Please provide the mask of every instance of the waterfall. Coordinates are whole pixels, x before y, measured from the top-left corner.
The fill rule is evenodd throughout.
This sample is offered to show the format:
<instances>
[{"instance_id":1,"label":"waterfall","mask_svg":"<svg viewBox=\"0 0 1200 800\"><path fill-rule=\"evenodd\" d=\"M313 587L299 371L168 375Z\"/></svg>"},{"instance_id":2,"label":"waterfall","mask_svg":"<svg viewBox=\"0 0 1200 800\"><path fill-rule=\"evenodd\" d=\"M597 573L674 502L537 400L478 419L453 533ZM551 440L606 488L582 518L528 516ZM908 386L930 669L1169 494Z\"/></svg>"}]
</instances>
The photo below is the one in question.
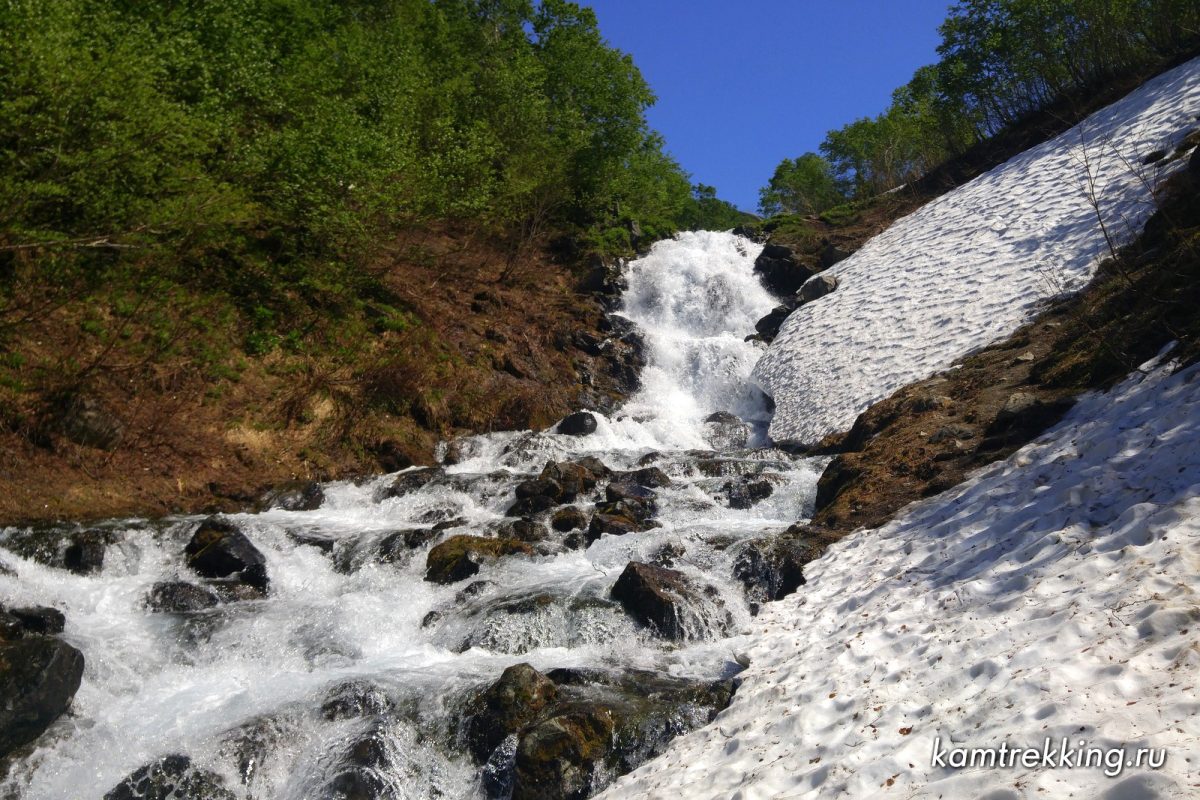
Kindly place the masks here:
<instances>
[{"instance_id":1,"label":"waterfall","mask_svg":"<svg viewBox=\"0 0 1200 800\"><path fill-rule=\"evenodd\" d=\"M15 761L0 794L20 798L99 798L141 766L168 755L184 754L240 797L283 798L334 797L355 741L378 741L368 769L381 796L470 798L483 794L480 767L462 751L462 704L512 664L526 661L541 671L567 667L652 670L663 675L715 679L737 672L730 655L753 609L732 568L739 542L782 529L809 515L822 462L764 447L765 409L747 380L762 348L743 339L774 302L751 271L759 246L728 233L697 232L662 242L626 268L627 287L619 312L642 331L647 359L640 390L612 416L597 415L597 431L577 438L549 430L485 434L461 443L466 456L454 465L323 486L325 500L312 511L271 510L228 517L265 556L270 594L186 613L151 611L145 598L162 581L202 582L186 565L182 551L203 517L108 521L101 526L112 538L101 571L81 576L22 557L16 543L31 532L14 528L0 532L0 556L17 574L0 573L0 603L55 606L66 613L65 638L85 654L87 668L72 711L40 739L36 751ZM543 528L526 553L483 563L469 579L443 586L424 580L428 553L438 542L455 535L500 536L518 484L537 476L546 463L589 456L618 473L653 465L669 476L670 485L654 488L654 528L589 540ZM679 641L666 640L633 619L609 593L629 561L663 563L707 588L678 612ZM604 498L603 484L569 504L590 517ZM345 692L353 694L357 717L328 711ZM747 480L760 487L750 501L733 498ZM395 550L396 534L412 534L413 546Z\"/></svg>"}]
</instances>

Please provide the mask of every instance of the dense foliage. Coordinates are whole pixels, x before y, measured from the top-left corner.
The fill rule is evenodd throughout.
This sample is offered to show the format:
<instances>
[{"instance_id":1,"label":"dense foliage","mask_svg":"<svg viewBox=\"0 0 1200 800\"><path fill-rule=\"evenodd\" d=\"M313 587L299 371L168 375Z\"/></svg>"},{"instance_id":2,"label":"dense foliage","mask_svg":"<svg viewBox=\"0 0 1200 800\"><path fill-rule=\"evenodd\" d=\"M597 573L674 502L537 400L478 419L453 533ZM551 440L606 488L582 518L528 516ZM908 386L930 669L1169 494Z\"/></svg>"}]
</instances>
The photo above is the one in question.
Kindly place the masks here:
<instances>
[{"instance_id":1,"label":"dense foliage","mask_svg":"<svg viewBox=\"0 0 1200 800\"><path fill-rule=\"evenodd\" d=\"M514 254L553 230L601 250L629 248L631 229L653 238L678 228L686 210L695 217L690 181L646 124L644 113L655 97L630 58L603 42L593 12L565 0L229 0L220 3L116 0L2 0L0 8L0 299L0 316L11 316L14 282L78 289L122 271L143 281L167 280L226 290L266 324L283 313L282 296L332 307L358 301L370 283L368 267L381 244L397 231L448 220L510 243Z\"/></svg>"},{"instance_id":2,"label":"dense foliage","mask_svg":"<svg viewBox=\"0 0 1200 800\"><path fill-rule=\"evenodd\" d=\"M909 83L894 91L891 105L877 117L860 119L828 133L820 148L825 166L812 153L781 164L762 196L762 210L768 214L783 211L810 212L822 202L826 184L813 179L823 165L854 197L870 197L918 178L935 166L1010 127L1034 112L1086 94L1114 77L1149 68L1194 50L1200 42L1200 5L1193 0L963 0L952 7L940 30L939 63L919 69ZM795 175L799 161L810 158L808 175Z\"/></svg>"}]
</instances>

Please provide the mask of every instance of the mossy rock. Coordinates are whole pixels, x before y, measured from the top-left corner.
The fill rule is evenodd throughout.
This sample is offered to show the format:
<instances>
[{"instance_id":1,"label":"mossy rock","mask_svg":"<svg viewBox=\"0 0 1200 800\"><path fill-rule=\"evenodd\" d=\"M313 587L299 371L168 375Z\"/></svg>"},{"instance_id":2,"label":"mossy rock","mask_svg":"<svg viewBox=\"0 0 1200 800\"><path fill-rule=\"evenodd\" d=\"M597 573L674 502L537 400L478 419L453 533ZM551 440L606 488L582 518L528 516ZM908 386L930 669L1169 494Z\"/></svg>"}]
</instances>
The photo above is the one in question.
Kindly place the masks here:
<instances>
[{"instance_id":1,"label":"mossy rock","mask_svg":"<svg viewBox=\"0 0 1200 800\"><path fill-rule=\"evenodd\" d=\"M490 538L467 535L456 535L437 545L428 553L425 580L436 583L448 584L463 580L477 573L482 563L511 555L534 555L534 549L528 544L514 539Z\"/></svg>"}]
</instances>

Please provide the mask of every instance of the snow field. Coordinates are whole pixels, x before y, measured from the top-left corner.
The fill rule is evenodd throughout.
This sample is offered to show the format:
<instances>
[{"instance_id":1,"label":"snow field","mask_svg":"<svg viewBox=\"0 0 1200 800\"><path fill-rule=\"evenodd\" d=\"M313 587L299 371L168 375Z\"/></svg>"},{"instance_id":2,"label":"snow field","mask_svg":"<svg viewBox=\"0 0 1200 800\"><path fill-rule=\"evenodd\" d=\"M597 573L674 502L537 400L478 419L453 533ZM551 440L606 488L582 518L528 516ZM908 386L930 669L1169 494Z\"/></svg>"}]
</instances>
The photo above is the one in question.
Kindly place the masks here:
<instances>
[{"instance_id":1,"label":"snow field","mask_svg":"<svg viewBox=\"0 0 1200 800\"><path fill-rule=\"evenodd\" d=\"M846 537L807 569L808 583L798 594L767 606L750 630L752 663L730 708L709 726L676 741L666 754L620 780L602 798L677 798L937 797L1036 798L1188 798L1200 795L1200 452L1200 365L1176 374L1161 366L1104 394L1086 396L1061 424L1005 461L993 465L946 495L913 505L888 526ZM930 764L936 736L946 747L1041 746L1045 737L1065 737L1099 747L1165 747L1168 753L1161 770L1129 769L1111 779L1099 769L953 769Z\"/></svg>"},{"instance_id":2,"label":"snow field","mask_svg":"<svg viewBox=\"0 0 1200 800\"><path fill-rule=\"evenodd\" d=\"M1006 336L1029 319L1047 298L1083 287L1108 251L1106 232L1118 245L1135 238L1154 209L1153 189L1185 160L1142 165L1143 157L1158 149L1169 151L1200 123L1200 58L1162 75L1054 139L1028 151L930 203L895 224L831 270L842 281L839 290L792 313L754 371L753 379L777 402L769 433L774 440L813 445L828 434L848 429L865 408L903 386L932 375L965 354Z\"/></svg>"}]
</instances>

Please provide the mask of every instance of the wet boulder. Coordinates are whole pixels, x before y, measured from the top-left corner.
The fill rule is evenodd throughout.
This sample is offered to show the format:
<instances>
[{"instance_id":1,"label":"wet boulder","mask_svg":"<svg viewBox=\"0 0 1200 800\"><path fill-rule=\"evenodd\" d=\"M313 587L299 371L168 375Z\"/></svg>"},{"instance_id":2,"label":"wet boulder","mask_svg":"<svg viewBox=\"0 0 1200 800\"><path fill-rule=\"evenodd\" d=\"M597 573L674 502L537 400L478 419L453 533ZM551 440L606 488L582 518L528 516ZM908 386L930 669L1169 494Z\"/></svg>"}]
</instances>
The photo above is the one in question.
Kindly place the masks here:
<instances>
[{"instance_id":1,"label":"wet boulder","mask_svg":"<svg viewBox=\"0 0 1200 800\"><path fill-rule=\"evenodd\" d=\"M751 433L751 427L735 415L728 412L715 412L704 419L704 437L713 449L719 451L746 447Z\"/></svg>"},{"instance_id":2,"label":"wet boulder","mask_svg":"<svg viewBox=\"0 0 1200 800\"><path fill-rule=\"evenodd\" d=\"M645 563L630 561L611 590L611 597L620 603L631 617L664 638L681 641L696 632L690 629L701 620L705 609L721 603L708 590L695 586L682 572ZM727 611L724 623L728 624Z\"/></svg>"},{"instance_id":3,"label":"wet boulder","mask_svg":"<svg viewBox=\"0 0 1200 800\"><path fill-rule=\"evenodd\" d=\"M518 484L515 490L516 498L521 499L543 496L556 500L563 494L563 486L557 481L548 477L524 481Z\"/></svg>"},{"instance_id":4,"label":"wet boulder","mask_svg":"<svg viewBox=\"0 0 1200 800\"><path fill-rule=\"evenodd\" d=\"M195 767L186 755L170 755L143 767L131 774L104 796L104 800L234 800L235 796L224 786L221 777L211 772Z\"/></svg>"},{"instance_id":5,"label":"wet boulder","mask_svg":"<svg viewBox=\"0 0 1200 800\"><path fill-rule=\"evenodd\" d=\"M53 526L36 526L25 530L14 530L7 534L3 542L4 546L20 556L57 569L64 569L79 574L92 574L102 569L107 547L116 540L116 533L100 529L78 530Z\"/></svg>"},{"instance_id":6,"label":"wet boulder","mask_svg":"<svg viewBox=\"0 0 1200 800\"><path fill-rule=\"evenodd\" d=\"M662 488L671 485L671 479L661 468L653 466L647 466L638 469L616 474L620 480L633 483L639 486L650 488Z\"/></svg>"},{"instance_id":7,"label":"wet boulder","mask_svg":"<svg viewBox=\"0 0 1200 800\"><path fill-rule=\"evenodd\" d=\"M822 548L817 544L799 537L787 536L772 536L749 541L740 548L735 558L732 576L745 587L747 595L753 602L765 602L778 600L792 593L805 582L802 568L820 555Z\"/></svg>"},{"instance_id":8,"label":"wet boulder","mask_svg":"<svg viewBox=\"0 0 1200 800\"><path fill-rule=\"evenodd\" d=\"M408 470L397 475L390 486L383 490L379 498L380 500L403 496L419 490L435 480L443 476L444 472L439 468L424 467Z\"/></svg>"},{"instance_id":9,"label":"wet boulder","mask_svg":"<svg viewBox=\"0 0 1200 800\"><path fill-rule=\"evenodd\" d=\"M470 704L465 730L468 749L477 762L484 763L503 740L533 722L557 697L557 689L554 683L527 663L508 666L497 681L474 697Z\"/></svg>"},{"instance_id":10,"label":"wet boulder","mask_svg":"<svg viewBox=\"0 0 1200 800\"><path fill-rule=\"evenodd\" d=\"M0 710L0 759L16 748L34 741L68 708L80 685L84 667L84 657L79 650L58 639L44 636L29 635L15 640L0 641Z\"/></svg>"},{"instance_id":11,"label":"wet boulder","mask_svg":"<svg viewBox=\"0 0 1200 800\"><path fill-rule=\"evenodd\" d=\"M840 282L836 276L827 274L821 274L815 276L804 283L797 294L801 303L808 303L830 294L838 288Z\"/></svg>"},{"instance_id":12,"label":"wet boulder","mask_svg":"<svg viewBox=\"0 0 1200 800\"><path fill-rule=\"evenodd\" d=\"M275 488L264 495L259 504L263 509L280 509L290 511L310 511L319 508L325 500L324 490L319 483L312 481L298 481Z\"/></svg>"},{"instance_id":13,"label":"wet boulder","mask_svg":"<svg viewBox=\"0 0 1200 800\"><path fill-rule=\"evenodd\" d=\"M210 609L220 604L221 599L217 592L208 587L182 581L156 582L148 593L146 602L149 609L156 612L179 613L190 613Z\"/></svg>"},{"instance_id":14,"label":"wet boulder","mask_svg":"<svg viewBox=\"0 0 1200 800\"><path fill-rule=\"evenodd\" d=\"M588 457L575 462L548 462L539 476L539 480L552 480L561 488L556 498L562 502L571 502L579 495L594 490L599 481L609 476L612 472L598 459Z\"/></svg>"},{"instance_id":15,"label":"wet boulder","mask_svg":"<svg viewBox=\"0 0 1200 800\"><path fill-rule=\"evenodd\" d=\"M611 713L602 706L584 706L542 721L523 734L516 748L512 800L582 800L590 795L595 776L609 752L613 736L614 722Z\"/></svg>"},{"instance_id":16,"label":"wet boulder","mask_svg":"<svg viewBox=\"0 0 1200 800\"><path fill-rule=\"evenodd\" d=\"M808 267L797 262L791 249L786 246L767 244L754 263L754 270L758 275L763 286L771 293L781 297L793 296L807 280L813 276L814 271Z\"/></svg>"},{"instance_id":17,"label":"wet boulder","mask_svg":"<svg viewBox=\"0 0 1200 800\"><path fill-rule=\"evenodd\" d=\"M756 337L752 337L764 342L770 343L776 338L784 321L798 308L799 303L792 299L775 307L767 314L758 320L755 324Z\"/></svg>"},{"instance_id":18,"label":"wet boulder","mask_svg":"<svg viewBox=\"0 0 1200 800\"><path fill-rule=\"evenodd\" d=\"M745 510L772 495L774 487L770 481L762 478L754 479L744 475L741 479L728 481L722 486L721 491L729 508L737 510Z\"/></svg>"},{"instance_id":19,"label":"wet boulder","mask_svg":"<svg viewBox=\"0 0 1200 800\"><path fill-rule=\"evenodd\" d=\"M268 591L269 583L264 556L234 524L218 518L208 518L199 525L185 549L188 565L200 575L210 578L228 578L233 575L237 581L264 594Z\"/></svg>"},{"instance_id":20,"label":"wet boulder","mask_svg":"<svg viewBox=\"0 0 1200 800\"><path fill-rule=\"evenodd\" d=\"M502 539L511 539L524 542L532 543L544 541L549 535L545 525L533 519L522 518L503 522L496 529L497 536Z\"/></svg>"},{"instance_id":21,"label":"wet boulder","mask_svg":"<svg viewBox=\"0 0 1200 800\"><path fill-rule=\"evenodd\" d=\"M391 698L379 687L367 681L355 680L333 686L330 690L321 706L321 716L330 721L382 716L395 711L395 705Z\"/></svg>"},{"instance_id":22,"label":"wet boulder","mask_svg":"<svg viewBox=\"0 0 1200 800\"><path fill-rule=\"evenodd\" d=\"M525 517L537 515L553 508L558 504L555 498L544 495L535 495L518 499L506 509L505 515L512 517Z\"/></svg>"},{"instance_id":23,"label":"wet boulder","mask_svg":"<svg viewBox=\"0 0 1200 800\"><path fill-rule=\"evenodd\" d=\"M14 620L23 633L39 635L52 635L62 633L65 626L65 617L62 612L54 608L37 606L13 608L6 611L0 608L0 614L6 614Z\"/></svg>"},{"instance_id":24,"label":"wet boulder","mask_svg":"<svg viewBox=\"0 0 1200 800\"><path fill-rule=\"evenodd\" d=\"M529 544L510 539L487 538L468 535L455 535L437 545L431 550L427 558L425 580L436 583L447 584L463 580L478 573L481 564L509 555L531 555L535 552Z\"/></svg>"},{"instance_id":25,"label":"wet boulder","mask_svg":"<svg viewBox=\"0 0 1200 800\"><path fill-rule=\"evenodd\" d=\"M569 506L556 511L552 516L550 520L551 527L556 531L565 533L574 530L580 530L586 528L588 524L588 517L579 507Z\"/></svg>"},{"instance_id":26,"label":"wet boulder","mask_svg":"<svg viewBox=\"0 0 1200 800\"><path fill-rule=\"evenodd\" d=\"M597 430L598 425L595 415L585 411L571 413L558 423L555 429L556 433L573 436L584 436L592 434Z\"/></svg>"},{"instance_id":27,"label":"wet boulder","mask_svg":"<svg viewBox=\"0 0 1200 800\"><path fill-rule=\"evenodd\" d=\"M586 543L590 544L604 535L620 536L649 529L655 526L654 522L640 522L622 514L599 511L592 516L587 530Z\"/></svg>"}]
</instances>

